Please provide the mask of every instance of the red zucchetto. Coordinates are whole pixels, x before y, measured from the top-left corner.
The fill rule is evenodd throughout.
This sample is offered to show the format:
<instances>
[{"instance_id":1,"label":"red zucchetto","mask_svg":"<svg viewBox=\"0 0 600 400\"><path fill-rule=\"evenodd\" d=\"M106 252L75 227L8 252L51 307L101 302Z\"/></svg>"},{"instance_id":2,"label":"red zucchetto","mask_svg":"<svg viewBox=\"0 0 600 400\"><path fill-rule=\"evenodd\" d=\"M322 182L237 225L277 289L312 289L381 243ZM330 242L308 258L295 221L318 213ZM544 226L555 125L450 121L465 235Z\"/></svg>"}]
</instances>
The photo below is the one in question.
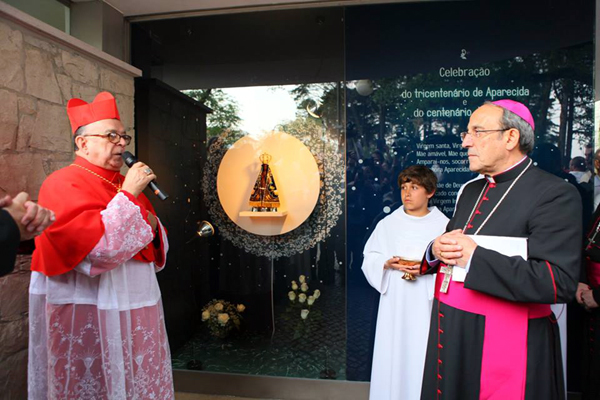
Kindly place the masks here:
<instances>
[{"instance_id":1,"label":"red zucchetto","mask_svg":"<svg viewBox=\"0 0 600 400\"><path fill-rule=\"evenodd\" d=\"M78 98L71 99L67 104L67 112L72 129L73 135L79 127L87 125L94 122L106 119L115 119L120 120L119 114L114 96L108 92L100 92L95 98L92 103L88 103Z\"/></svg>"}]
</instances>

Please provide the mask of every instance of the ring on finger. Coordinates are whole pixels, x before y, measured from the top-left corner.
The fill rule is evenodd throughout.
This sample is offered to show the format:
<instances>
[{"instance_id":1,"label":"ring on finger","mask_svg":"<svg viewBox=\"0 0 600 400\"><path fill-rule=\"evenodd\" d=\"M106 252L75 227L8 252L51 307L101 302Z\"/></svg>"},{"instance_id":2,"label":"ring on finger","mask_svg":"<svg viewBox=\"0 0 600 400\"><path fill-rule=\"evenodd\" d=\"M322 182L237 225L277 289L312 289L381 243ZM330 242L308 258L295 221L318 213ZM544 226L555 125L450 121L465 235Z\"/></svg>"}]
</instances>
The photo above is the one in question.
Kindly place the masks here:
<instances>
[{"instance_id":1,"label":"ring on finger","mask_svg":"<svg viewBox=\"0 0 600 400\"><path fill-rule=\"evenodd\" d=\"M150 168L146 168L144 171L147 175L151 175L153 172Z\"/></svg>"}]
</instances>

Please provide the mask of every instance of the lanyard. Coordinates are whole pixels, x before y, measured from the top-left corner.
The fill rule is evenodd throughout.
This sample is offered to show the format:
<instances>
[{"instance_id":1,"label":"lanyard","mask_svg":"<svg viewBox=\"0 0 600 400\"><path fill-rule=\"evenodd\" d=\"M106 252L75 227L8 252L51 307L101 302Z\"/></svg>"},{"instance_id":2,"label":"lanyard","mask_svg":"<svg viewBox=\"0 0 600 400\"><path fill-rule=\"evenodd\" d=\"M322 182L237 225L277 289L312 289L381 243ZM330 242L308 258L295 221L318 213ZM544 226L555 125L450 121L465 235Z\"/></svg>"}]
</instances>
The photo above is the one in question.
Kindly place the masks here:
<instances>
[{"instance_id":1,"label":"lanyard","mask_svg":"<svg viewBox=\"0 0 600 400\"><path fill-rule=\"evenodd\" d=\"M530 159L528 165L524 169L516 178L509 187L487 217L474 234L475 236L480 232L483 227L494 213L505 198L514 186L524 173L528 170L532 163ZM463 233L467 228L468 224L476 210L484 193L489 185L489 180L484 187L478 199L475 204L473 209L468 218L463 228Z\"/></svg>"}]
</instances>

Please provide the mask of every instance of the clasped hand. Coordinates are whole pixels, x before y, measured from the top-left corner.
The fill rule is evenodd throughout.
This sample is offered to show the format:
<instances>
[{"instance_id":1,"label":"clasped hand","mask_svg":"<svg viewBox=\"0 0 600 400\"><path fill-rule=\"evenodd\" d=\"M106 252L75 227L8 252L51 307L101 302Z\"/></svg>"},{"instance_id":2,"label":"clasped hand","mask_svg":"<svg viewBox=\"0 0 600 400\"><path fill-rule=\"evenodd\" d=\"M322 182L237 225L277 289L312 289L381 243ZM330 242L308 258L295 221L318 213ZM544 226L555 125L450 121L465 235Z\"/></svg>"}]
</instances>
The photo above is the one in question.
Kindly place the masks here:
<instances>
[{"instance_id":1,"label":"clasped hand","mask_svg":"<svg viewBox=\"0 0 600 400\"><path fill-rule=\"evenodd\" d=\"M589 285L579 282L576 293L576 298L577 302L581 305L588 311L600 307L595 300L593 295L593 291Z\"/></svg>"},{"instance_id":2,"label":"clasped hand","mask_svg":"<svg viewBox=\"0 0 600 400\"><path fill-rule=\"evenodd\" d=\"M19 228L21 241L32 239L54 222L56 218L53 211L47 209L30 200L28 193L22 192L13 198L8 195L0 199L0 207L7 211L11 216Z\"/></svg>"},{"instance_id":3,"label":"clasped hand","mask_svg":"<svg viewBox=\"0 0 600 400\"><path fill-rule=\"evenodd\" d=\"M392 269L400 271L414 275L420 275L420 264L410 265L405 265L400 263L401 258L397 257L393 257L389 259L384 263L384 269Z\"/></svg>"},{"instance_id":4,"label":"clasped hand","mask_svg":"<svg viewBox=\"0 0 600 400\"><path fill-rule=\"evenodd\" d=\"M462 233L462 229L457 229L446 233L436 238L432 246L432 250L434 257L448 265L463 267L466 266L474 251L477 245L473 239Z\"/></svg>"}]
</instances>

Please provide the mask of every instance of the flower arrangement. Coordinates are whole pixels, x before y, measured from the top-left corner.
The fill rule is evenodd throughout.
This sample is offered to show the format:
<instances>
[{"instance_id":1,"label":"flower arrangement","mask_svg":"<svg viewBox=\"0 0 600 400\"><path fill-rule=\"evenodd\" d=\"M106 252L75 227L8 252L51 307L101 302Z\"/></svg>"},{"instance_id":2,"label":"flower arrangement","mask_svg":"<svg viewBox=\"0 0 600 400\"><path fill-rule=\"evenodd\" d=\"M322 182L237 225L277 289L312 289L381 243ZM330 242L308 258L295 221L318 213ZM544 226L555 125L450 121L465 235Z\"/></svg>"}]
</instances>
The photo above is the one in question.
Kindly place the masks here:
<instances>
[{"instance_id":1,"label":"flower arrangement","mask_svg":"<svg viewBox=\"0 0 600 400\"><path fill-rule=\"evenodd\" d=\"M311 309L321 294L320 290L314 290L312 294L308 294L309 288L306 276L300 275L297 283L294 279L291 283L291 291L288 292L288 297L290 301L290 305L287 309L288 312L296 313L300 318L301 322L305 322L311 313ZM295 330L294 339L300 337L305 330L304 323L299 328ZM313 317L315 312L313 310Z\"/></svg>"},{"instance_id":2,"label":"flower arrangement","mask_svg":"<svg viewBox=\"0 0 600 400\"><path fill-rule=\"evenodd\" d=\"M246 307L242 304L235 305L227 301L214 299L206 304L202 310L202 321L206 323L212 336L219 338L225 338L234 327L239 330L241 325L242 315Z\"/></svg>"}]
</instances>

